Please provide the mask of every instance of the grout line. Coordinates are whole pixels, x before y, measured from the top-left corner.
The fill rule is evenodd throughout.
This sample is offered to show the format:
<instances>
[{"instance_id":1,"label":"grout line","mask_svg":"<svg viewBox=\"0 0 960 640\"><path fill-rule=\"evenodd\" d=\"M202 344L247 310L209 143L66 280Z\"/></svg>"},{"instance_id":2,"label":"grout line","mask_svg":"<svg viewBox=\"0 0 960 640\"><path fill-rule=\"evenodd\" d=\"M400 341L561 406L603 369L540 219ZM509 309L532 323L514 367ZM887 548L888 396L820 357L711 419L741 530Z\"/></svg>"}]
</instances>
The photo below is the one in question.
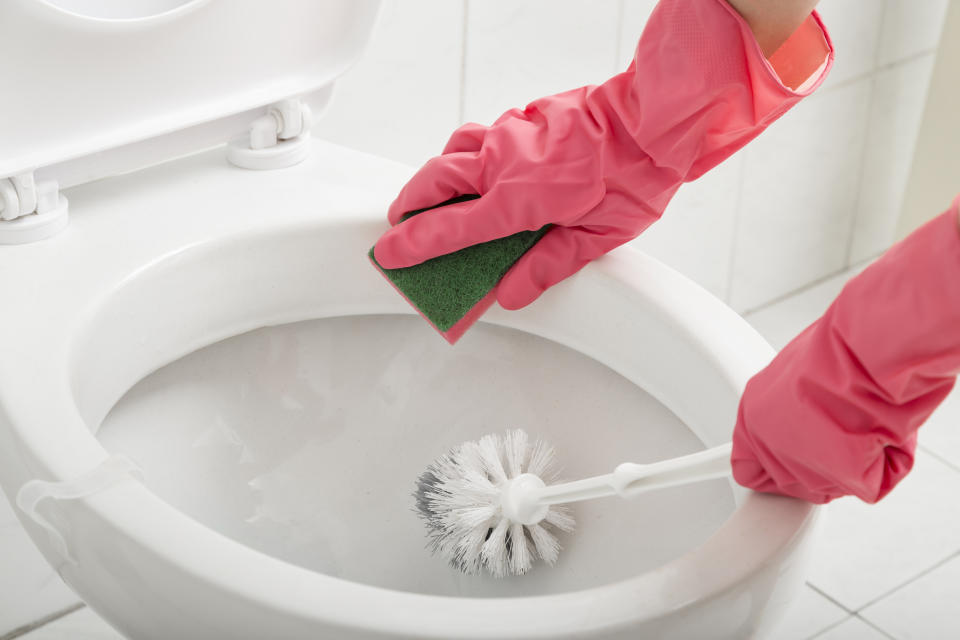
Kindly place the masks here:
<instances>
[{"instance_id":1,"label":"grout line","mask_svg":"<svg viewBox=\"0 0 960 640\"><path fill-rule=\"evenodd\" d=\"M931 566L925 569L893 588L876 597L862 605L854 612L858 614L865 609L873 605L930 573L948 562L960 556L960 551L954 551Z\"/></svg>"},{"instance_id":2,"label":"grout line","mask_svg":"<svg viewBox=\"0 0 960 640\"><path fill-rule=\"evenodd\" d=\"M805 640L814 640L821 637L826 633L830 631L844 623L856 616L853 614L851 614L838 621L816 632Z\"/></svg>"},{"instance_id":3,"label":"grout line","mask_svg":"<svg viewBox=\"0 0 960 640\"><path fill-rule=\"evenodd\" d=\"M470 0L463 0L463 14L461 30L461 49L460 72L459 95L458 122L458 126L463 125L465 118L467 53L469 13L470 5Z\"/></svg>"},{"instance_id":4,"label":"grout line","mask_svg":"<svg viewBox=\"0 0 960 640\"><path fill-rule=\"evenodd\" d=\"M880 252L857 262L849 266L842 267L815 280L809 282L797 288L784 293L763 303L758 306L741 311L737 311L738 315L745 316L757 313L797 295L804 293L848 271L852 271L860 268L868 264L880 256L884 252Z\"/></svg>"},{"instance_id":5,"label":"grout line","mask_svg":"<svg viewBox=\"0 0 960 640\"><path fill-rule=\"evenodd\" d=\"M828 94L860 82L871 79L879 71L878 67L856 75L818 90L813 94L804 99L809 100L815 98L820 95Z\"/></svg>"},{"instance_id":6,"label":"grout line","mask_svg":"<svg viewBox=\"0 0 960 640\"><path fill-rule=\"evenodd\" d=\"M936 459L940 462L954 470L960 472L960 466L945 458L922 443L918 443L918 447L928 455Z\"/></svg>"},{"instance_id":7,"label":"grout line","mask_svg":"<svg viewBox=\"0 0 960 640\"><path fill-rule=\"evenodd\" d=\"M869 620L858 614L855 614L854 618L855 617L859 619L862 622L887 638L891 640L897 640L897 638L888 632Z\"/></svg>"},{"instance_id":8,"label":"grout line","mask_svg":"<svg viewBox=\"0 0 960 640\"><path fill-rule=\"evenodd\" d=\"M620 55L624 33L625 0L619 0L617 10L616 31L613 73L615 74L621 71L620 66Z\"/></svg>"},{"instance_id":9,"label":"grout line","mask_svg":"<svg viewBox=\"0 0 960 640\"><path fill-rule=\"evenodd\" d=\"M852 615L856 612L850 609L838 601L818 587L810 582L808 580L805 584L814 591L847 613Z\"/></svg>"},{"instance_id":10,"label":"grout line","mask_svg":"<svg viewBox=\"0 0 960 640\"><path fill-rule=\"evenodd\" d=\"M869 79L866 107L865 122L859 158L853 206L847 231L847 239L843 263L849 267L853 256L854 241L861 214L860 210L867 162L867 151L874 126L874 100L877 94L877 79L875 75Z\"/></svg>"},{"instance_id":11,"label":"grout line","mask_svg":"<svg viewBox=\"0 0 960 640\"><path fill-rule=\"evenodd\" d=\"M79 610L86 606L82 601L76 604L56 612L12 630L4 635L0 636L0 640L12 640L23 636L50 623L55 621Z\"/></svg>"},{"instance_id":12,"label":"grout line","mask_svg":"<svg viewBox=\"0 0 960 640\"><path fill-rule=\"evenodd\" d=\"M839 621L830 625L808 637L807 640L814 640L821 637L828 632L847 622L851 619L856 618L882 635L890 640L898 640L897 638L868 620L856 613L852 613Z\"/></svg>"},{"instance_id":13,"label":"grout line","mask_svg":"<svg viewBox=\"0 0 960 640\"><path fill-rule=\"evenodd\" d=\"M874 103L877 93L877 77L880 73L902 65L911 63L928 55L935 55L937 48L920 51L893 62L882 65L878 64L880 52L879 37L874 54L874 68L871 72L857 76L841 83L831 89L842 87L867 77L871 78L869 91L866 129L860 156L855 205L848 232L845 263L849 264L852 258L857 225L861 218L860 206L864 183L868 144L871 138L871 133L876 125L874 121ZM881 20L881 34L886 14L885 4L881 9L883 13Z\"/></svg>"},{"instance_id":14,"label":"grout line","mask_svg":"<svg viewBox=\"0 0 960 640\"><path fill-rule=\"evenodd\" d=\"M742 212L743 195L746 178L747 155L749 151L749 147L741 152L741 157L735 159L740 163L737 189L734 201L734 216L731 242L729 247L728 264L728 273L725 292L722 298L726 304L732 306L735 262L738 242L737 240Z\"/></svg>"},{"instance_id":15,"label":"grout line","mask_svg":"<svg viewBox=\"0 0 960 640\"><path fill-rule=\"evenodd\" d=\"M877 65L875 71L878 72L891 70L891 69L911 63L928 56L934 56L937 54L939 47L935 45L934 47L923 49L891 62L881 65Z\"/></svg>"},{"instance_id":16,"label":"grout line","mask_svg":"<svg viewBox=\"0 0 960 640\"><path fill-rule=\"evenodd\" d=\"M880 5L880 20L878 26L879 33L877 35L873 55L873 69L875 70L879 67L880 55L882 48L882 44L884 37L886 23L891 17L887 8L887 2L882 2Z\"/></svg>"},{"instance_id":17,"label":"grout line","mask_svg":"<svg viewBox=\"0 0 960 640\"><path fill-rule=\"evenodd\" d=\"M811 95L803 100L807 101L816 99L818 96L831 93L837 89L841 89L870 78L882 72L888 71L898 66L908 64L913 62L928 55L935 55L938 48L931 48L922 50L895 61L880 65L876 65L871 69L862 73L853 76L837 83L819 89Z\"/></svg>"},{"instance_id":18,"label":"grout line","mask_svg":"<svg viewBox=\"0 0 960 640\"><path fill-rule=\"evenodd\" d=\"M892 62L877 66L875 70L877 72L887 71L900 66L906 65L928 56L936 56L939 47L934 47L921 50Z\"/></svg>"}]
</instances>

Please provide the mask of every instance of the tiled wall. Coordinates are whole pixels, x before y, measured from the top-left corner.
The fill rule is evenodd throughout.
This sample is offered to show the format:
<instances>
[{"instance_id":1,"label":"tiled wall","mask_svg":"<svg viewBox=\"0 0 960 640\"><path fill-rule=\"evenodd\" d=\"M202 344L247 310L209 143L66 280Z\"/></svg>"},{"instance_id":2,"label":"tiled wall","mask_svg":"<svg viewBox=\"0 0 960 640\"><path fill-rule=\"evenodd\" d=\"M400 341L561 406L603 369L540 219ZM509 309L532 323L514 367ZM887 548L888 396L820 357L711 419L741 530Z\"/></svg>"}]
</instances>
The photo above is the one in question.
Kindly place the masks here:
<instances>
[{"instance_id":1,"label":"tiled wall","mask_svg":"<svg viewBox=\"0 0 960 640\"><path fill-rule=\"evenodd\" d=\"M683 187L663 219L636 242L639 246L689 275L741 311L755 309L787 293L882 251L892 239L947 0L822 0L821 11L835 41L838 62L827 84L748 147L696 183ZM386 0L382 19L369 52L339 84L336 102L317 127L320 136L417 166L440 151L449 133L464 120L488 122L505 110L546 94L605 79L625 67L655 0ZM0 634L72 604L75 599L31 545L0 496Z\"/></svg>"},{"instance_id":2,"label":"tiled wall","mask_svg":"<svg viewBox=\"0 0 960 640\"><path fill-rule=\"evenodd\" d=\"M892 241L947 0L823 0L819 8L837 46L837 64L825 85L737 155L697 182L683 187L664 218L638 240L637 245L689 275L742 312L753 309L881 252ZM416 165L439 152L450 132L462 121L489 122L505 110L544 95L603 80L626 67L654 0L389 0L370 53L343 82L336 102L319 127L321 136Z\"/></svg>"}]
</instances>

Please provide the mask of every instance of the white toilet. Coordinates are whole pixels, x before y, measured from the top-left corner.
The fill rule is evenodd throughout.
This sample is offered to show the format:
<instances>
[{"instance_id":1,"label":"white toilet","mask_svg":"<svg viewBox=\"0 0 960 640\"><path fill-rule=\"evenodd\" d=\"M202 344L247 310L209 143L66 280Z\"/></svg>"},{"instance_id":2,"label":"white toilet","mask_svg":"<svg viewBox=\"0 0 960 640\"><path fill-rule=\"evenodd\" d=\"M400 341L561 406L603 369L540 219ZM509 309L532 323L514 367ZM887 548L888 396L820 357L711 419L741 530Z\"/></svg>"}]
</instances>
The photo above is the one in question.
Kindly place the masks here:
<instances>
[{"instance_id":1,"label":"white toilet","mask_svg":"<svg viewBox=\"0 0 960 640\"><path fill-rule=\"evenodd\" d=\"M386 228L385 209L413 169L309 138L309 122L321 117L335 80L361 52L380 8L373 0L8 0L0 4L0 77L24 99L0 104L0 483L38 548L72 588L109 623L131 638L765 638L802 585L804 560L816 528L817 508L804 502L746 491L727 480L667 490L627 503L613 499L577 506L578 532L566 538L559 565L506 581L462 576L428 554L410 495L418 471L450 446L505 427L521 427L554 443L568 477L608 472L619 461L652 461L729 441L741 388L773 351L739 316L694 283L630 247L614 251L517 313L494 309L453 349L431 331L367 262L366 251Z\"/></svg>"}]
</instances>

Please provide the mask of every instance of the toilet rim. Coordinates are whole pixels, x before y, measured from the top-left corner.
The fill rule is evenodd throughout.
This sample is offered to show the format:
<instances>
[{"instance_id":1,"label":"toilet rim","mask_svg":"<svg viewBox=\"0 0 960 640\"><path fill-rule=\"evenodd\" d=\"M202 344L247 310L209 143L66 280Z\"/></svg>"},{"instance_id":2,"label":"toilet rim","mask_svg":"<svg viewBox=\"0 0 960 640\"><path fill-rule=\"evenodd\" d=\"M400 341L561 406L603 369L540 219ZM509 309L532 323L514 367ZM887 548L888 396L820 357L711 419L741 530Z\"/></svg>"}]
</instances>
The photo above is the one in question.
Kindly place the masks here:
<instances>
[{"instance_id":1,"label":"toilet rim","mask_svg":"<svg viewBox=\"0 0 960 640\"><path fill-rule=\"evenodd\" d=\"M261 603L293 615L332 621L351 627L443 637L455 632L465 638L464 620L484 621L483 636L497 628L522 634L612 627L668 614L721 594L791 551L812 525L817 511L813 505L792 499L743 491L744 499L727 521L702 545L657 568L629 579L579 591L519 598L468 598L419 594L366 585L310 571L242 545L197 522L137 482L125 482L70 504L115 536L116 544L157 558L203 582L217 585L242 600ZM730 337L745 360L764 363L773 350L738 315L690 281L660 263L626 247L591 265L568 288L584 291L606 278L634 290L639 296L656 299L659 312L668 315L679 332L694 336L702 332L704 319L691 317L687 303L711 301L711 334ZM71 380L70 345L88 323L94 321L104 301L97 302L87 315L72 322L73 335L59 343L64 349L53 349L56 371L40 424L60 425L55 442L35 447L23 442L24 477L68 481L109 457L76 407ZM249 229L212 242L184 248L184 252L215 250L225 244L261 238L265 229ZM517 316L495 310L486 319L493 324L524 329ZM166 255L130 275L121 285L128 286L157 265L183 257ZM270 232L295 233L319 223L315 220L271 227ZM1 396L12 425L25 424L15 402ZM334 222L364 228L361 234L369 238L373 227L368 219ZM392 293L385 312L411 313ZM747 370L742 359L727 374L746 383ZM82 556L78 567L62 566L65 577L83 572ZM50 558L50 550L34 526L34 538ZM33 429L41 416L34 405L31 413ZM764 530L762 538L750 534Z\"/></svg>"}]
</instances>

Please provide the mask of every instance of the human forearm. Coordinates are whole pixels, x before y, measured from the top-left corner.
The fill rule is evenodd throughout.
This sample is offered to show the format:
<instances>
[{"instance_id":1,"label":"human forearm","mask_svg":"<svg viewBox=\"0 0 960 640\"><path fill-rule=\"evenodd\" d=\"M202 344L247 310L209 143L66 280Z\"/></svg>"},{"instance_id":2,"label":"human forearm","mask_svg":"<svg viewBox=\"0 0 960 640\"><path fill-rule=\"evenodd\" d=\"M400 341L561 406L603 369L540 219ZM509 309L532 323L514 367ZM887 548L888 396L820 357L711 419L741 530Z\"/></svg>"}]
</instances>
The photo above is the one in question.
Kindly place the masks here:
<instances>
[{"instance_id":1,"label":"human forearm","mask_svg":"<svg viewBox=\"0 0 960 640\"><path fill-rule=\"evenodd\" d=\"M769 57L798 29L818 4L819 0L726 0L741 15L750 27L765 56Z\"/></svg>"},{"instance_id":2,"label":"human forearm","mask_svg":"<svg viewBox=\"0 0 960 640\"><path fill-rule=\"evenodd\" d=\"M762 371L751 380L742 396L735 433L732 461L735 477L740 483L757 490L788 494L821 503L850 493L872 503L887 494L912 468L917 429L949 392L960 369L960 197L948 211L920 228L848 283L826 314L798 336Z\"/></svg>"}]
</instances>

